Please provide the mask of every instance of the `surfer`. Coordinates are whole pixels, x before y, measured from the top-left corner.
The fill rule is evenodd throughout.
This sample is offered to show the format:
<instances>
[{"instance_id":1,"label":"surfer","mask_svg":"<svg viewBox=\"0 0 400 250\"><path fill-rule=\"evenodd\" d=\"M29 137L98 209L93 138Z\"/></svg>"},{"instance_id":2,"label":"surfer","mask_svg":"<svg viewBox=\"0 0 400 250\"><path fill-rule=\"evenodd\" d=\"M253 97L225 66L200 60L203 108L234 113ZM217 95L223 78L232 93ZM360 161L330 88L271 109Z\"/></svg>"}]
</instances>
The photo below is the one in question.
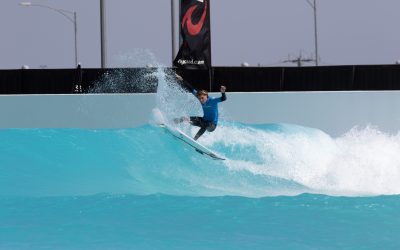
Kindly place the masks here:
<instances>
[{"instance_id":1,"label":"surfer","mask_svg":"<svg viewBox=\"0 0 400 250\"><path fill-rule=\"evenodd\" d=\"M175 118L174 121L176 123L180 123L184 121L188 122L194 126L200 127L200 129L195 136L193 140L197 140L200 136L204 134L205 131L212 132L216 129L218 121L218 103L226 100L226 87L222 85L220 89L221 93L221 97L215 98L209 96L207 90L200 90L198 91L190 86L189 84L185 82L181 76L176 75L177 79L185 83L185 84L191 91L193 95L195 95L200 102L204 113L203 117L194 116L188 117Z\"/></svg>"}]
</instances>

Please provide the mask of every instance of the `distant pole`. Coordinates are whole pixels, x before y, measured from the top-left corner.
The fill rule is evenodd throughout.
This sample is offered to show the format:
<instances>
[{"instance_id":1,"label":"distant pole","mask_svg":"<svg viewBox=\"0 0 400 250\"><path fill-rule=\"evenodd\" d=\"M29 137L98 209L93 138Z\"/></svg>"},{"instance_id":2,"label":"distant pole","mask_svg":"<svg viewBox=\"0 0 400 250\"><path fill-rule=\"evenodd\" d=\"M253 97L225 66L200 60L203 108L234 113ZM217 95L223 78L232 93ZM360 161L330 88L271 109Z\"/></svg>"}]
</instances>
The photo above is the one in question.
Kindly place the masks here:
<instances>
[{"instance_id":1,"label":"distant pole","mask_svg":"<svg viewBox=\"0 0 400 250\"><path fill-rule=\"evenodd\" d=\"M176 5L175 4L175 0L171 0L171 33L172 51L172 65L176 55L176 46L175 48L176 40L176 31L175 22L176 14L175 9Z\"/></svg>"},{"instance_id":2,"label":"distant pole","mask_svg":"<svg viewBox=\"0 0 400 250\"><path fill-rule=\"evenodd\" d=\"M314 14L314 31L315 49L315 63L317 67L319 64L318 45L318 41L317 24L317 7L316 0L312 1L314 2L312 4L310 0L307 0L307 3L312 7Z\"/></svg>"},{"instance_id":3,"label":"distant pole","mask_svg":"<svg viewBox=\"0 0 400 250\"><path fill-rule=\"evenodd\" d=\"M105 0L100 0L100 16L101 32L100 30L101 36L101 68L106 68L107 66L107 59L106 40L106 17Z\"/></svg>"}]
</instances>

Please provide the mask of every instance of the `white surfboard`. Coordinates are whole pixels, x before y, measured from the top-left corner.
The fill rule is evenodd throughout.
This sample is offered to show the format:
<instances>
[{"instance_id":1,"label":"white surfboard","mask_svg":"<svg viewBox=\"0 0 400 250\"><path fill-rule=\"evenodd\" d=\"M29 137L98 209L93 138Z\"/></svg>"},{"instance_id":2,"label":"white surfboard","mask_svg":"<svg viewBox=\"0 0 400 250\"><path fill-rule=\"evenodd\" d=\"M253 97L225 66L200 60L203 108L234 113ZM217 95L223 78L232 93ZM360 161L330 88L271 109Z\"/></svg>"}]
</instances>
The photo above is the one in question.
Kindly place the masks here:
<instances>
[{"instance_id":1,"label":"white surfboard","mask_svg":"<svg viewBox=\"0 0 400 250\"><path fill-rule=\"evenodd\" d=\"M165 124L159 124L159 126L163 128L165 131L181 141L192 147L198 152L204 155L208 155L210 157L215 160L225 160L225 159L199 143L190 137L188 136L178 129L173 128Z\"/></svg>"}]
</instances>

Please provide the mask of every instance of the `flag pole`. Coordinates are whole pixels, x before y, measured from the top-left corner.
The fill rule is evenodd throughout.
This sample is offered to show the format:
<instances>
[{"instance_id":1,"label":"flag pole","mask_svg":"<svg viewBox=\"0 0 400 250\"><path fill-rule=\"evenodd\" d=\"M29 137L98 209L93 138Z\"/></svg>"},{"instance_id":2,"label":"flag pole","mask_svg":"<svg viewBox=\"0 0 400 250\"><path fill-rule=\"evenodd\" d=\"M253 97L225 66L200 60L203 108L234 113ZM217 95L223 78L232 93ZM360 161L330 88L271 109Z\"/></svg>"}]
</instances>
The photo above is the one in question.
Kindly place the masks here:
<instances>
[{"instance_id":1,"label":"flag pole","mask_svg":"<svg viewBox=\"0 0 400 250\"><path fill-rule=\"evenodd\" d=\"M171 0L171 33L172 51L172 65L174 60L174 59L176 55L176 46L175 48L176 40L176 33L175 20L176 16L175 5L175 0Z\"/></svg>"}]
</instances>

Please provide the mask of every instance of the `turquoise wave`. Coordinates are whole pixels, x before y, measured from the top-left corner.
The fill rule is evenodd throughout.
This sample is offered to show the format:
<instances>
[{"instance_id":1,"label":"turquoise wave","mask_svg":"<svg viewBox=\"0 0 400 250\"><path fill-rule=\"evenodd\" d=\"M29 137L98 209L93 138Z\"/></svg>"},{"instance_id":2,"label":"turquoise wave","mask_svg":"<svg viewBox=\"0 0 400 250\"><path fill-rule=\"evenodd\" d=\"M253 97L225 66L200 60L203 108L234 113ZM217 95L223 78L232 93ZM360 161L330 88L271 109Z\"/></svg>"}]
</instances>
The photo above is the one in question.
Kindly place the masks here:
<instances>
[{"instance_id":1,"label":"turquoise wave","mask_svg":"<svg viewBox=\"0 0 400 250\"><path fill-rule=\"evenodd\" d=\"M171 195L204 196L233 196L256 197L284 195L297 195L303 193L315 193L346 196L394 194L400 193L399 177L400 159L393 157L388 161L386 155L396 151L400 141L397 136L386 135L375 130L368 129L352 131L338 138L332 138L320 130L288 124L275 124L253 125L222 122L215 132L206 134L199 139L200 143L226 157L227 161L216 161L198 153L156 126L150 124L141 127L122 129L0 129L0 196L38 196L91 195L100 193L144 195L161 193ZM196 132L196 128L182 127L191 136ZM376 152L376 143L382 151Z\"/></svg>"},{"instance_id":2,"label":"turquoise wave","mask_svg":"<svg viewBox=\"0 0 400 250\"><path fill-rule=\"evenodd\" d=\"M114 193L147 194L160 193L176 195L243 195L262 192L269 187L280 188L285 184L289 190L301 187L293 182L271 176L255 175L247 171L232 171L222 162L213 160L200 154L180 142L156 126L147 125L139 128L90 130L84 129L8 129L0 131L0 160L1 164L0 171L4 174L0 175L0 195L30 195L39 196L84 195L102 193ZM245 159L253 157L256 153L253 147L239 149L216 142L211 148L233 159Z\"/></svg>"}]
</instances>

